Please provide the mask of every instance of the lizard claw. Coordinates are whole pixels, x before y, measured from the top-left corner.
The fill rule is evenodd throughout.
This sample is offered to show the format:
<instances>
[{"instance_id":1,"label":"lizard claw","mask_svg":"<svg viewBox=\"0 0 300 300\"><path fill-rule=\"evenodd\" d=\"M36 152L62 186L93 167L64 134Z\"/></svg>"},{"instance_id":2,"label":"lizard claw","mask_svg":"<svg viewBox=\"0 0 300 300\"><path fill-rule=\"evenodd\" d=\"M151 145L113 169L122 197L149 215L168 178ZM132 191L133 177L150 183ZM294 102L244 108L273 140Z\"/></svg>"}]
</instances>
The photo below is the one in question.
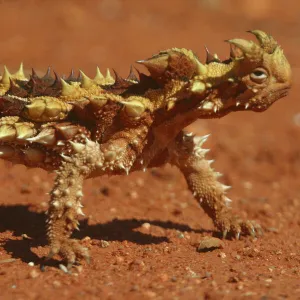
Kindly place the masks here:
<instances>
[{"instance_id":1,"label":"lizard claw","mask_svg":"<svg viewBox=\"0 0 300 300\"><path fill-rule=\"evenodd\" d=\"M90 257L88 251L88 249L79 244L79 241L74 239L66 239L64 240L50 244L50 249L49 253L45 259L45 261L47 261L52 258L55 254L60 254L63 259L67 262L67 270L71 270L73 266L78 260L82 258L89 264L90 262Z\"/></svg>"},{"instance_id":2,"label":"lizard claw","mask_svg":"<svg viewBox=\"0 0 300 300\"><path fill-rule=\"evenodd\" d=\"M245 221L234 218L225 218L221 220L219 220L216 223L217 228L219 228L222 232L222 236L224 240L226 238L228 233L230 233L234 235L237 240L239 240L241 234L248 235L252 235L250 236L254 238L263 234L262 229L260 225L254 221L249 221L247 220Z\"/></svg>"}]
</instances>

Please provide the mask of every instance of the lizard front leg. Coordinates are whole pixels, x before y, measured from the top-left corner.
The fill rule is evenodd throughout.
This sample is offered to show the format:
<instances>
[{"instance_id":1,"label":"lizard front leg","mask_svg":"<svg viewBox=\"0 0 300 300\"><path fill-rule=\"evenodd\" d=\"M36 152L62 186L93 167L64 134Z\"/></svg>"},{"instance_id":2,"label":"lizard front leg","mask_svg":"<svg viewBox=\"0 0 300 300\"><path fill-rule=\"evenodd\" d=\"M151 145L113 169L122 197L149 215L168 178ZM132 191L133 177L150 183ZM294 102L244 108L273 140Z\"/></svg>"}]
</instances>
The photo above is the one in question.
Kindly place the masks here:
<instances>
[{"instance_id":1,"label":"lizard front leg","mask_svg":"<svg viewBox=\"0 0 300 300\"><path fill-rule=\"evenodd\" d=\"M57 171L57 175L51 195L48 213L47 228L47 236L50 248L48 259L52 258L56 254L60 254L66 261L69 270L78 258L84 258L89 261L89 255L87 249L81 246L77 240L69 238L74 229L78 229L78 216L83 215L81 202L83 181L97 166L101 167L103 160L103 156L98 143L87 140L85 144L71 142L74 152L73 156L62 156L63 160L60 167Z\"/></svg>"},{"instance_id":2,"label":"lizard front leg","mask_svg":"<svg viewBox=\"0 0 300 300\"><path fill-rule=\"evenodd\" d=\"M210 216L213 221L215 226L223 232L223 238L225 238L228 232L234 234L237 239L241 233L246 234L256 235L256 233L261 234L261 227L254 221L241 220L239 217L233 215L229 205L231 201L226 195L226 191L229 187L219 182L218 179L221 175L220 173L214 171L210 166L212 161L205 159L205 155L209 150L201 148L203 144L209 136L195 137L190 134L185 134L181 132L172 144L168 148L170 159L170 163L177 166L184 175L188 185L194 196L199 202L206 213Z\"/></svg>"}]
</instances>

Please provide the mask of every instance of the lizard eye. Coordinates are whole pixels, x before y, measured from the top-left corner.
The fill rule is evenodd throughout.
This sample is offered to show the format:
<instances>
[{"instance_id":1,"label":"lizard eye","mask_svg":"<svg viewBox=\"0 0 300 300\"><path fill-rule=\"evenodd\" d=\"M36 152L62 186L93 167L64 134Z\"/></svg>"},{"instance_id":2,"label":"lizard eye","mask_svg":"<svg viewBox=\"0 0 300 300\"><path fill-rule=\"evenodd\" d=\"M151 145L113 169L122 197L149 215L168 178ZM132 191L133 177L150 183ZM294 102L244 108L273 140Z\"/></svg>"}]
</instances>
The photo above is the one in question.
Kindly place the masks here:
<instances>
[{"instance_id":1,"label":"lizard eye","mask_svg":"<svg viewBox=\"0 0 300 300\"><path fill-rule=\"evenodd\" d=\"M262 83L266 80L268 76L267 72L263 69L261 68L257 68L259 69L255 69L250 75L251 80L257 83Z\"/></svg>"}]
</instances>

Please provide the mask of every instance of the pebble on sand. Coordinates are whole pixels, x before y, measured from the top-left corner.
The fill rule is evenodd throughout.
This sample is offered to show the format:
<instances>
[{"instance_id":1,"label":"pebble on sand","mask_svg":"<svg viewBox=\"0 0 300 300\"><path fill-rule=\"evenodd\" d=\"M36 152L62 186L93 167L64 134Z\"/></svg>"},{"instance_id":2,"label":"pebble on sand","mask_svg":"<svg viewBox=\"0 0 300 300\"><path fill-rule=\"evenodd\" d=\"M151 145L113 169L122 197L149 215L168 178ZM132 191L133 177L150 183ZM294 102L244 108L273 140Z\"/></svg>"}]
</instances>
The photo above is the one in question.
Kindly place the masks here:
<instances>
[{"instance_id":1,"label":"pebble on sand","mask_svg":"<svg viewBox=\"0 0 300 300\"><path fill-rule=\"evenodd\" d=\"M200 252L211 251L215 249L219 248L223 249L225 246L223 241L217 238L211 237L207 237L203 239L202 239L199 244L197 248L197 251Z\"/></svg>"}]
</instances>

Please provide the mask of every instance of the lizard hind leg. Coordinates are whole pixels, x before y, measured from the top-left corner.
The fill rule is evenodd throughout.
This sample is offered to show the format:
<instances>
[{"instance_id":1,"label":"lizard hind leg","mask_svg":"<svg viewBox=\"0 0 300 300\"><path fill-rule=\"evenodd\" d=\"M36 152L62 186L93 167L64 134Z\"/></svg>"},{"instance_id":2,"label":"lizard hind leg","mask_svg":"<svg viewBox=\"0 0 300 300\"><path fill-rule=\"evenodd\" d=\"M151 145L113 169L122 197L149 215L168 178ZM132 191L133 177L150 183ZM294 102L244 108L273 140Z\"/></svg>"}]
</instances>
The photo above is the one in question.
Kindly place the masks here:
<instances>
[{"instance_id":1,"label":"lizard hind leg","mask_svg":"<svg viewBox=\"0 0 300 300\"><path fill-rule=\"evenodd\" d=\"M170 159L171 164L176 165L181 171L185 177L189 188L204 210L210 217L218 229L222 231L224 239L228 233L234 234L236 238L239 238L240 234L249 234L253 236L257 234L261 234L261 227L254 221L242 220L236 216L234 216L229 206L231 200L226 196L226 192L230 187L219 182L218 179L221 175L220 173L214 171L211 167L212 160L207 160L204 155L210 150L202 148L203 143L207 140L208 136L198 137L188 134L180 133L170 147L169 147Z\"/></svg>"},{"instance_id":2,"label":"lizard hind leg","mask_svg":"<svg viewBox=\"0 0 300 300\"><path fill-rule=\"evenodd\" d=\"M51 194L48 213L47 228L47 236L50 248L48 259L52 258L56 254L60 254L65 261L66 259L68 270L80 258L84 258L89 262L89 257L88 250L80 245L79 241L70 238L74 229L78 229L78 216L83 215L81 201L83 195L82 190L83 181L93 170L95 166L103 161L102 154L100 150L99 144L88 140L86 144L72 143L71 141L75 153L71 156L63 156L63 160L58 170L53 189Z\"/></svg>"}]
</instances>

